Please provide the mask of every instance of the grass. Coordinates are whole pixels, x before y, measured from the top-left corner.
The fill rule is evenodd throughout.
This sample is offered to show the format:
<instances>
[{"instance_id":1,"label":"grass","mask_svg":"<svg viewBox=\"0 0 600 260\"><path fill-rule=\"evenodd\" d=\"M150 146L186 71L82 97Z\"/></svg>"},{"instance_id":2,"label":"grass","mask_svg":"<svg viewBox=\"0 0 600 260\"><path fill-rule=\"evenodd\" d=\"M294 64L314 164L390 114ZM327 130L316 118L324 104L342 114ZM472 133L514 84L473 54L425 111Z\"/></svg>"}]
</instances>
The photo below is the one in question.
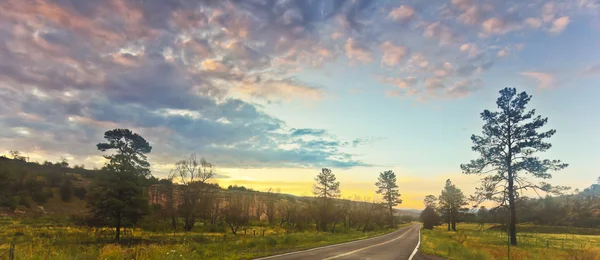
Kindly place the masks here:
<instances>
[{"instance_id":1,"label":"grass","mask_svg":"<svg viewBox=\"0 0 600 260\"><path fill-rule=\"evenodd\" d=\"M110 243L111 238L100 235L103 231L96 233L86 228L74 227L66 225L23 223L17 220L7 219L0 219L0 255L8 249L10 240L15 242L15 253L16 259L154 259L247 259L356 240L384 234L396 229L388 229L364 233L351 229L342 229L335 234L310 231L291 233L286 233L284 229L274 228L270 229L263 238L258 231L255 236L252 228L248 229L247 235L236 235L220 233L172 233L150 232L138 229L132 232L133 237L120 244Z\"/></svg>"},{"instance_id":2,"label":"grass","mask_svg":"<svg viewBox=\"0 0 600 260\"><path fill-rule=\"evenodd\" d=\"M518 246L510 248L510 259L541 259L600 260L600 229L589 229L527 225L521 225L517 227L518 232ZM500 229L487 227L481 230L478 228L478 224L464 223L458 223L456 232L447 230L447 226L438 226L431 230L422 230L422 241L420 251L425 254L441 256L450 259L508 259L508 238L506 232Z\"/></svg>"}]
</instances>

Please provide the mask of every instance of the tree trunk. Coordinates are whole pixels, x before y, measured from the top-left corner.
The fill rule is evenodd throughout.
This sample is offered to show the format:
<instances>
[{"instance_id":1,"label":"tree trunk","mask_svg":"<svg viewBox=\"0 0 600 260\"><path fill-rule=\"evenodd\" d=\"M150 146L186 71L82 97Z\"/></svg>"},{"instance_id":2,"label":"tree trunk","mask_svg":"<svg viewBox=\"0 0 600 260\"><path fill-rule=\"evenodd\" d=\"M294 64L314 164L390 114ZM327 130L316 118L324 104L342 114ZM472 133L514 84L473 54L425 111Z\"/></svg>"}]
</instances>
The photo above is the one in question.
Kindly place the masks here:
<instances>
[{"instance_id":1,"label":"tree trunk","mask_svg":"<svg viewBox=\"0 0 600 260\"><path fill-rule=\"evenodd\" d=\"M516 214L515 200L514 189L514 182L512 173L510 169L509 167L509 170L508 187L510 218L509 230L510 236L510 243L515 246L517 245L516 226L517 219Z\"/></svg>"},{"instance_id":2,"label":"tree trunk","mask_svg":"<svg viewBox=\"0 0 600 260\"><path fill-rule=\"evenodd\" d=\"M394 222L393 209L391 205L389 208L390 216L390 221L389 219L390 224L390 227L393 228L394 226Z\"/></svg>"},{"instance_id":3,"label":"tree trunk","mask_svg":"<svg viewBox=\"0 0 600 260\"><path fill-rule=\"evenodd\" d=\"M450 231L451 229L451 223L449 220L447 223L447 230Z\"/></svg>"},{"instance_id":4,"label":"tree trunk","mask_svg":"<svg viewBox=\"0 0 600 260\"><path fill-rule=\"evenodd\" d=\"M452 221L452 230L455 231L456 231L456 221Z\"/></svg>"},{"instance_id":5,"label":"tree trunk","mask_svg":"<svg viewBox=\"0 0 600 260\"><path fill-rule=\"evenodd\" d=\"M121 222L121 218L119 213L118 216L116 220L116 228L115 239L118 243L120 240L120 234Z\"/></svg>"}]
</instances>

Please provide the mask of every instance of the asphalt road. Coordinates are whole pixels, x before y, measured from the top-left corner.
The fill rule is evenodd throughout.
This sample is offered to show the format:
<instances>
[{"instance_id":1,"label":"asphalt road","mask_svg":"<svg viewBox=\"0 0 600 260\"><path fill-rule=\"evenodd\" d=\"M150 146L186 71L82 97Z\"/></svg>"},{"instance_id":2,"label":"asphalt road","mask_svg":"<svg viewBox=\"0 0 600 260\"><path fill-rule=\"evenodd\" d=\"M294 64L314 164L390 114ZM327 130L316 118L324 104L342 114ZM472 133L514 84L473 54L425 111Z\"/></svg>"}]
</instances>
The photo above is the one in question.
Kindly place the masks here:
<instances>
[{"instance_id":1,"label":"asphalt road","mask_svg":"<svg viewBox=\"0 0 600 260\"><path fill-rule=\"evenodd\" d=\"M377 237L356 241L295 252L256 259L259 260L327 260L333 259L340 260L358 259L369 260L407 260L416 248L419 238L420 225L416 224L412 226L402 228L392 233Z\"/></svg>"}]
</instances>

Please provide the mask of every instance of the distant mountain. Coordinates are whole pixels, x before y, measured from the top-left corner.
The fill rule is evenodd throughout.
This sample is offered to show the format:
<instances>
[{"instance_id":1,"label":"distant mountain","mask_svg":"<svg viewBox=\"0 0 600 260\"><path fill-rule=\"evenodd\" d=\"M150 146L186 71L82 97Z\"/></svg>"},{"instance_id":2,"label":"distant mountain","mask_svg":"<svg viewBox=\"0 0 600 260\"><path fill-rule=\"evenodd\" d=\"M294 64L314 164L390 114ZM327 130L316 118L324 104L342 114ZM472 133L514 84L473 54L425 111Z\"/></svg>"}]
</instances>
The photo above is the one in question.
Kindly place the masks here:
<instances>
[{"instance_id":1,"label":"distant mountain","mask_svg":"<svg viewBox=\"0 0 600 260\"><path fill-rule=\"evenodd\" d=\"M410 216L414 216L415 217L419 216L422 210L410 209L395 209L394 214L400 216L406 215Z\"/></svg>"}]
</instances>

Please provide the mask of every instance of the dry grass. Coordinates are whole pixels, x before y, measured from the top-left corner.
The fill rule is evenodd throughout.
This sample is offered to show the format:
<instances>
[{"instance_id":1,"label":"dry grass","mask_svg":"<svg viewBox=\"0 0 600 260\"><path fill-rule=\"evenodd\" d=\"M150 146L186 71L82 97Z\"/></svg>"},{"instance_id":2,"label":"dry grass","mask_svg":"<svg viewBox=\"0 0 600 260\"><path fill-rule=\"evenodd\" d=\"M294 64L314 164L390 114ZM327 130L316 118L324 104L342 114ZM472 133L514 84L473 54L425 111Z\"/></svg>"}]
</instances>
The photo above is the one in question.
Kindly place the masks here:
<instances>
[{"instance_id":1,"label":"dry grass","mask_svg":"<svg viewBox=\"0 0 600 260\"><path fill-rule=\"evenodd\" d=\"M489 229L479 230L476 224L462 223L457 226L458 232L448 231L442 226L435 227L434 230L423 230L421 251L426 254L441 256L450 259L508 259L508 238L506 233L499 230ZM537 229L531 225L527 225L524 232L518 234L519 246L510 248L510 258L515 260L524 259L539 259L600 260L600 235L593 235L567 234L551 233L554 227L541 227ZM600 234L600 230L594 229L572 229L571 231L580 231L586 234Z\"/></svg>"}]
</instances>

